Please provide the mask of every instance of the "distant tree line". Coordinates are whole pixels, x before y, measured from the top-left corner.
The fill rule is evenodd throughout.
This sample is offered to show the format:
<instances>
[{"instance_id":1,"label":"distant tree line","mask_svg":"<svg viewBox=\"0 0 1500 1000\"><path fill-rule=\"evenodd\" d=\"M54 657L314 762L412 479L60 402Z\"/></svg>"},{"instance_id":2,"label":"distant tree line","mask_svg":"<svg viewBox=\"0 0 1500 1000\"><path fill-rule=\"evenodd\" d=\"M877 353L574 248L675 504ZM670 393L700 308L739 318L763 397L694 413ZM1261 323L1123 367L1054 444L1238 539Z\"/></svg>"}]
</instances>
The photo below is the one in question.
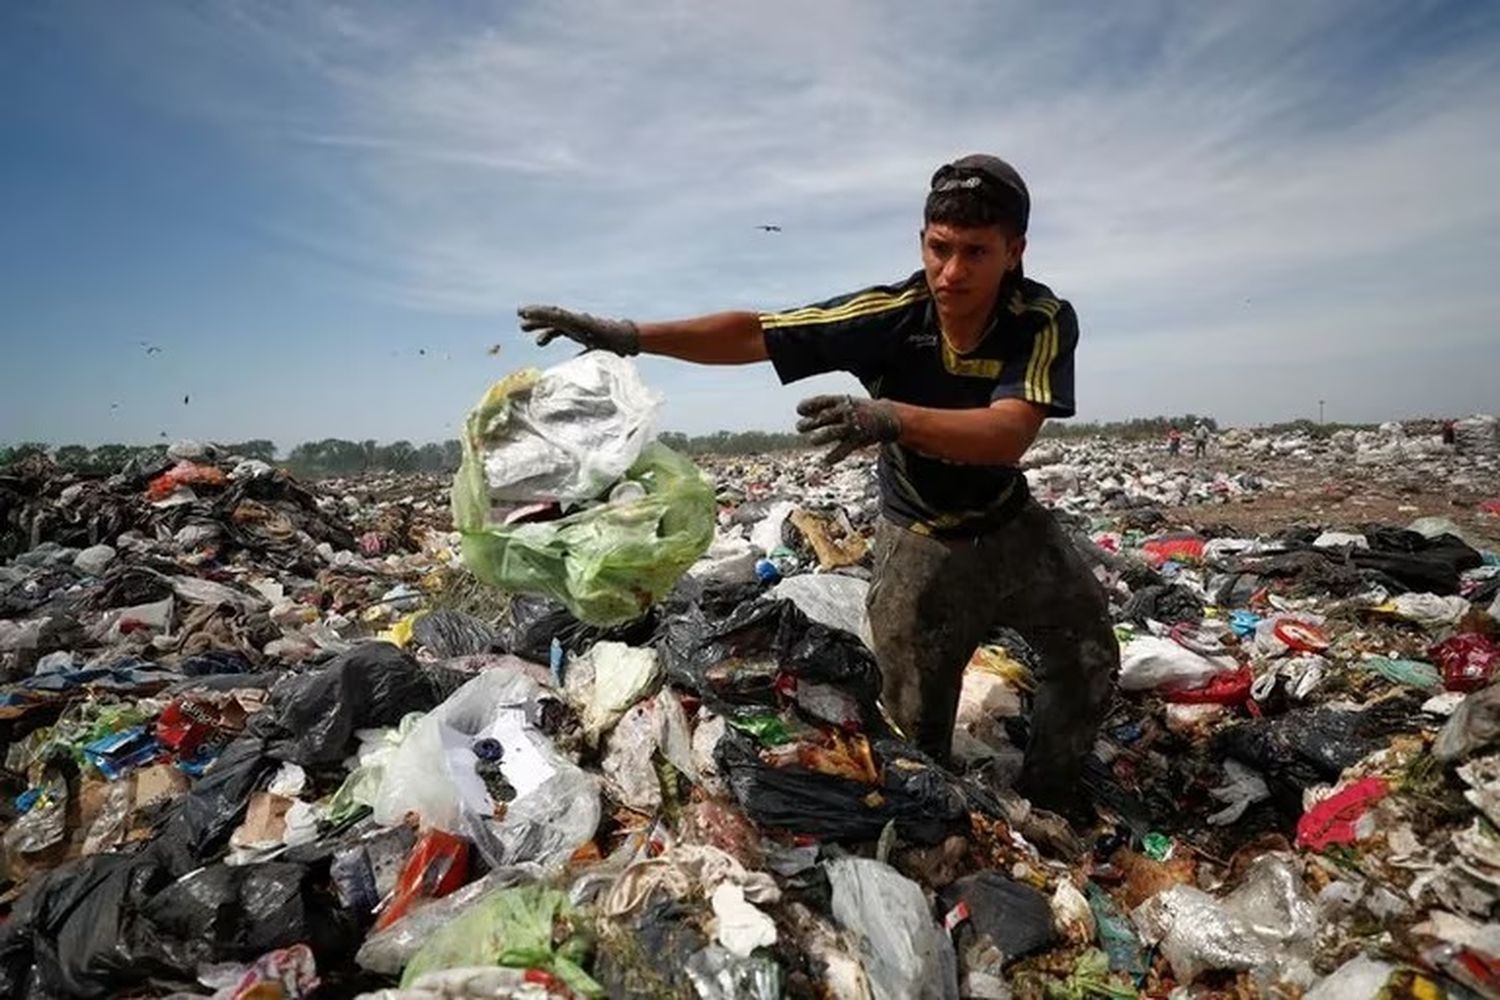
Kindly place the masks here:
<instances>
[{"instance_id":1,"label":"distant tree line","mask_svg":"<svg viewBox=\"0 0 1500 1000\"><path fill-rule=\"evenodd\" d=\"M384 444L371 440L356 442L332 438L298 444L280 461L275 443L265 439L214 445L222 454L278 464L305 478L335 477L375 472L444 474L456 470L461 460L461 446L457 440L419 445L403 440ZM162 443L144 445L106 444L94 447L72 444L53 447L35 441L0 448L0 467L33 454L44 454L64 469L88 475L109 475L121 470L130 460L140 457L155 458L165 455L169 445Z\"/></svg>"},{"instance_id":2,"label":"distant tree line","mask_svg":"<svg viewBox=\"0 0 1500 1000\"><path fill-rule=\"evenodd\" d=\"M807 446L805 440L795 433L784 432L751 431L735 432L722 430L712 434L691 436L678 432L669 432L659 435L659 441L678 452L690 455L718 454L723 455L748 455L801 449Z\"/></svg>"},{"instance_id":3,"label":"distant tree line","mask_svg":"<svg viewBox=\"0 0 1500 1000\"><path fill-rule=\"evenodd\" d=\"M1185 433L1191 431L1200 421L1206 424L1210 430L1217 432L1220 427L1214 418L1190 413L1178 416L1163 415L1135 418L1124 421L1102 422L1093 421L1083 422L1049 420L1043 427L1040 436L1044 438L1069 440L1100 436L1129 440L1141 440L1165 437L1173 427Z\"/></svg>"}]
</instances>

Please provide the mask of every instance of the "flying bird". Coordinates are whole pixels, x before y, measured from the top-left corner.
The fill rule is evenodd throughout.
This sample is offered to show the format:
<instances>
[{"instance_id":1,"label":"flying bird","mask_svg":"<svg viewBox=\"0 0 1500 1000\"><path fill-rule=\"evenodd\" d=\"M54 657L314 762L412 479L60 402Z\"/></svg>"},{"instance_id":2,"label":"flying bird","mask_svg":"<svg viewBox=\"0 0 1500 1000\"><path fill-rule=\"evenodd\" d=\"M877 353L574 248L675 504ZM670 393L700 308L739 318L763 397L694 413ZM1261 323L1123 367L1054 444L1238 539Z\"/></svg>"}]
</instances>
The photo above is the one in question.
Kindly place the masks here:
<instances>
[{"instance_id":1,"label":"flying bird","mask_svg":"<svg viewBox=\"0 0 1500 1000\"><path fill-rule=\"evenodd\" d=\"M149 342L143 340L138 342L148 356L161 353L163 348L150 344Z\"/></svg>"},{"instance_id":2,"label":"flying bird","mask_svg":"<svg viewBox=\"0 0 1500 1000\"><path fill-rule=\"evenodd\" d=\"M190 394L185 394L183 398L183 405L189 405L190 399Z\"/></svg>"},{"instance_id":3,"label":"flying bird","mask_svg":"<svg viewBox=\"0 0 1500 1000\"><path fill-rule=\"evenodd\" d=\"M425 348L419 348L418 352L420 356L425 356L426 354Z\"/></svg>"},{"instance_id":4,"label":"flying bird","mask_svg":"<svg viewBox=\"0 0 1500 1000\"><path fill-rule=\"evenodd\" d=\"M780 233L782 229L781 225L765 224L754 227L768 233Z\"/></svg>"},{"instance_id":5,"label":"flying bird","mask_svg":"<svg viewBox=\"0 0 1500 1000\"><path fill-rule=\"evenodd\" d=\"M503 346L501 343L496 343L487 348L486 353L490 356L496 356L500 354Z\"/></svg>"}]
</instances>

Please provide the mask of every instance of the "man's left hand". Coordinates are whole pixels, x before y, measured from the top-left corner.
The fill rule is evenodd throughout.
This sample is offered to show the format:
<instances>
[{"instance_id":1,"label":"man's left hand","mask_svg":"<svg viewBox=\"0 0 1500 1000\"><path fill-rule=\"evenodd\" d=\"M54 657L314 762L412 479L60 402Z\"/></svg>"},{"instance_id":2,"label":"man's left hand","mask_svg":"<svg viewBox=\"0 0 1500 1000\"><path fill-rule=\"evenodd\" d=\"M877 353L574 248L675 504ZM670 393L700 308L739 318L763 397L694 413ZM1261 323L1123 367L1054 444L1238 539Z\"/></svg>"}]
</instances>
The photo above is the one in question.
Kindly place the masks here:
<instances>
[{"instance_id":1,"label":"man's left hand","mask_svg":"<svg viewBox=\"0 0 1500 1000\"><path fill-rule=\"evenodd\" d=\"M796 408L800 418L795 428L814 446L836 445L824 458L825 464L835 464L857 449L874 444L895 441L901 434L901 423L894 404L885 400L857 399L850 396L820 395L803 400Z\"/></svg>"}]
</instances>

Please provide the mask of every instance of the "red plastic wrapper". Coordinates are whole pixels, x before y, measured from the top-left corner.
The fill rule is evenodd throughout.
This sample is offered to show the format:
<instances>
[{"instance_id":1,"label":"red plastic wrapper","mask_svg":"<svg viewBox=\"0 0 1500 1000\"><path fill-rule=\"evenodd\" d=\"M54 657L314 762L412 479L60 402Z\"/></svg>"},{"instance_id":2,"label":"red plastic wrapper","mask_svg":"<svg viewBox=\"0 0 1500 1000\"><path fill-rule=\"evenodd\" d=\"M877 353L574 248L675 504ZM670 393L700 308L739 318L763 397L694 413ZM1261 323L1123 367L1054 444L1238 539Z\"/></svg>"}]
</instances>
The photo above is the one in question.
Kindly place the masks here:
<instances>
[{"instance_id":1,"label":"red plastic wrapper","mask_svg":"<svg viewBox=\"0 0 1500 1000\"><path fill-rule=\"evenodd\" d=\"M155 501L169 497L179 486L209 486L222 487L228 483L228 478L225 473L216 467L196 464L184 461L174 467L150 482L147 492L148 499Z\"/></svg>"},{"instance_id":2,"label":"red plastic wrapper","mask_svg":"<svg viewBox=\"0 0 1500 1000\"><path fill-rule=\"evenodd\" d=\"M1276 622L1272 629L1274 636L1292 650L1297 652L1316 653L1328 649L1330 640L1324 631L1311 623L1290 619Z\"/></svg>"},{"instance_id":3,"label":"red plastic wrapper","mask_svg":"<svg viewBox=\"0 0 1500 1000\"><path fill-rule=\"evenodd\" d=\"M1158 568L1168 561L1191 562L1200 562L1203 558L1205 543L1203 539L1197 538L1176 538L1146 541L1142 546L1142 551L1151 566Z\"/></svg>"},{"instance_id":4,"label":"red plastic wrapper","mask_svg":"<svg viewBox=\"0 0 1500 1000\"><path fill-rule=\"evenodd\" d=\"M1359 838L1358 823L1372 805L1389 793L1389 785L1380 778L1368 777L1357 781L1317 804L1300 818L1298 823L1296 840L1297 846L1320 851L1333 844L1348 844Z\"/></svg>"},{"instance_id":5,"label":"red plastic wrapper","mask_svg":"<svg viewBox=\"0 0 1500 1000\"><path fill-rule=\"evenodd\" d=\"M1470 692L1489 684L1500 664L1500 643L1491 637L1475 633L1468 633L1453 636L1429 649L1428 654L1440 668L1446 689L1450 691Z\"/></svg>"},{"instance_id":6,"label":"red plastic wrapper","mask_svg":"<svg viewBox=\"0 0 1500 1000\"><path fill-rule=\"evenodd\" d=\"M375 925L377 930L387 927L406 914L417 900L442 898L467 883L469 843L466 839L435 829L423 834L415 844L403 867L390 902L381 913Z\"/></svg>"},{"instance_id":7,"label":"red plastic wrapper","mask_svg":"<svg viewBox=\"0 0 1500 1000\"><path fill-rule=\"evenodd\" d=\"M1191 689L1170 691L1165 695L1168 701L1187 704L1202 704L1211 703L1231 706L1243 704L1249 700L1254 674L1248 666L1234 671L1227 671L1216 675L1204 686Z\"/></svg>"}]
</instances>

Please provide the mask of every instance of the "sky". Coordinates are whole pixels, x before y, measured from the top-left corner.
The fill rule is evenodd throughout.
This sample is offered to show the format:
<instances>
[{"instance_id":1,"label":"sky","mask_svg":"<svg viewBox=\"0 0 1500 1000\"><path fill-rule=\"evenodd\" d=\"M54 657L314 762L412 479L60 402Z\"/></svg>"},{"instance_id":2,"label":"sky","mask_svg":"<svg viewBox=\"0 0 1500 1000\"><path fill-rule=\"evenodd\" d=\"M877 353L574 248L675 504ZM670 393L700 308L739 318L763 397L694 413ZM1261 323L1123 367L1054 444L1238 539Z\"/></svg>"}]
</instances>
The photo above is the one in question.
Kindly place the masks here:
<instances>
[{"instance_id":1,"label":"sky","mask_svg":"<svg viewBox=\"0 0 1500 1000\"><path fill-rule=\"evenodd\" d=\"M538 0L361 3L139 0L0 4L0 441L82 442L271 438L284 447L319 437L432 440L450 437L489 383L517 368L565 360L566 348L537 349L515 326L514 308L533 301L650 321L734 308L779 309L902 278L917 269L921 202L934 167L966 152L995 152L1018 165L1034 195L1027 272L1075 304L1082 332L1076 363L1079 420L1196 411L1236 425L1318 416L1354 422L1500 408L1500 3L1414 0L1267 0L1261 3L1137 2ZM835 375L781 388L767 365L726 370L645 358L641 371L665 399L660 423L671 430L790 429L797 398L855 383Z\"/></svg>"}]
</instances>

